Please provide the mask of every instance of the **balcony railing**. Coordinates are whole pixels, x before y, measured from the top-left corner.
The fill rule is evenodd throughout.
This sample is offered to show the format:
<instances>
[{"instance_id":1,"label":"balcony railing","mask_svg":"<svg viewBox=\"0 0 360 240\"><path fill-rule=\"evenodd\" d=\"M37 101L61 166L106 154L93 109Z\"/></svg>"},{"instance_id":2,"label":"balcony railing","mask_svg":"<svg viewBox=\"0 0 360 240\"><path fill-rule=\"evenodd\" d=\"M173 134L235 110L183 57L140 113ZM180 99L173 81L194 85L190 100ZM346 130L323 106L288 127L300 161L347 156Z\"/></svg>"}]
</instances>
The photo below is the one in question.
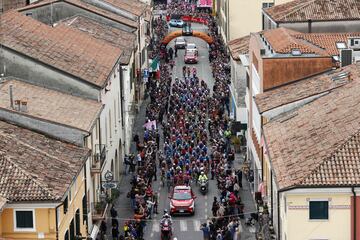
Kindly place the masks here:
<instances>
[{"instance_id":1,"label":"balcony railing","mask_svg":"<svg viewBox=\"0 0 360 240\"><path fill-rule=\"evenodd\" d=\"M108 205L105 201L103 202L95 202L91 203L91 211L93 220L95 221L104 219L105 217Z\"/></svg>"},{"instance_id":2,"label":"balcony railing","mask_svg":"<svg viewBox=\"0 0 360 240\"><path fill-rule=\"evenodd\" d=\"M100 171L105 161L106 157L106 145L102 144L95 144L95 149L93 150L92 163L92 169L96 171Z\"/></svg>"}]
</instances>

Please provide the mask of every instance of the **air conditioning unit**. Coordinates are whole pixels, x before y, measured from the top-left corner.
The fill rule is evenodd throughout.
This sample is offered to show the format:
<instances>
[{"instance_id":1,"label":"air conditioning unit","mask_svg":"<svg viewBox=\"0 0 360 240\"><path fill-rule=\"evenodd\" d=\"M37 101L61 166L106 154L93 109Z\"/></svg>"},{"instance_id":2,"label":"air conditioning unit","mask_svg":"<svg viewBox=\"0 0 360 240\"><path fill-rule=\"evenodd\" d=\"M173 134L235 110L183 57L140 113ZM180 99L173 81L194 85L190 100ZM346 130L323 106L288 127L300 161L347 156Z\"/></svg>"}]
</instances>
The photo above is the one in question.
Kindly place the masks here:
<instances>
[{"instance_id":1,"label":"air conditioning unit","mask_svg":"<svg viewBox=\"0 0 360 240\"><path fill-rule=\"evenodd\" d=\"M342 49L340 52L340 57L341 67L348 66L346 65L351 65L353 62L353 49Z\"/></svg>"}]
</instances>

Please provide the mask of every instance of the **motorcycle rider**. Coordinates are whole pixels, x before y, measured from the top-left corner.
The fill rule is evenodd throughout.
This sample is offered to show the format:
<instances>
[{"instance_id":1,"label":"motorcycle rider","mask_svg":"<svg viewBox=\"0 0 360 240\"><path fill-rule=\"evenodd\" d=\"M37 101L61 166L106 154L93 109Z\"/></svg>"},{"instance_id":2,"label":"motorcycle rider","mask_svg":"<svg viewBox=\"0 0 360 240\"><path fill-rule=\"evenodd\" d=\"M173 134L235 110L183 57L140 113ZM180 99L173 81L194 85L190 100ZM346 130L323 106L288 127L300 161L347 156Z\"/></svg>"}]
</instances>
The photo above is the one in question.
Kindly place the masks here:
<instances>
[{"instance_id":1,"label":"motorcycle rider","mask_svg":"<svg viewBox=\"0 0 360 240\"><path fill-rule=\"evenodd\" d=\"M167 209L164 210L164 215L163 215L161 220L160 221L160 227L162 227L166 220L169 220L170 228L172 227L172 219L170 215L168 213Z\"/></svg>"},{"instance_id":2,"label":"motorcycle rider","mask_svg":"<svg viewBox=\"0 0 360 240\"><path fill-rule=\"evenodd\" d=\"M198 182L204 181L208 181L208 178L203 171L202 171L199 177L198 178Z\"/></svg>"}]
</instances>

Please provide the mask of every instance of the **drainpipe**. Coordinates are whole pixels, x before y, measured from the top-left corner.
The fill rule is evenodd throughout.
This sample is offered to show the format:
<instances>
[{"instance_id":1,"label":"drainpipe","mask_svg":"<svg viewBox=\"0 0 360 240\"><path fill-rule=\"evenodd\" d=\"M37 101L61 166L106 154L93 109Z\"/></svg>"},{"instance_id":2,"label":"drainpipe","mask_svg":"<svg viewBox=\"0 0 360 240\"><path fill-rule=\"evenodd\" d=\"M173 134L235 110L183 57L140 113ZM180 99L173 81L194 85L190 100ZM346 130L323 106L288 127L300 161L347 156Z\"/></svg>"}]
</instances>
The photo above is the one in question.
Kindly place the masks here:
<instances>
[{"instance_id":1,"label":"drainpipe","mask_svg":"<svg viewBox=\"0 0 360 240\"><path fill-rule=\"evenodd\" d=\"M277 194L277 210L278 214L277 219L278 217L277 221L278 219L278 240L282 239L281 238L281 228L280 213L280 191L278 191Z\"/></svg>"},{"instance_id":2,"label":"drainpipe","mask_svg":"<svg viewBox=\"0 0 360 240\"><path fill-rule=\"evenodd\" d=\"M57 209L64 203L62 203L55 208L55 213L56 227L56 240L60 239L59 238L59 234L58 223L59 225L58 220L58 213Z\"/></svg>"},{"instance_id":3,"label":"drainpipe","mask_svg":"<svg viewBox=\"0 0 360 240\"><path fill-rule=\"evenodd\" d=\"M270 183L271 199L271 219L273 224L273 211L274 213L273 208L273 204L274 206L273 201L273 183L272 179L273 177L273 173L274 172L270 171Z\"/></svg>"},{"instance_id":4,"label":"drainpipe","mask_svg":"<svg viewBox=\"0 0 360 240\"><path fill-rule=\"evenodd\" d=\"M357 223L357 208L356 193L354 189L354 187L351 187L354 199L353 204L354 202L353 207L353 214L354 218L353 227L353 240L357 240L357 229L356 231Z\"/></svg>"}]
</instances>

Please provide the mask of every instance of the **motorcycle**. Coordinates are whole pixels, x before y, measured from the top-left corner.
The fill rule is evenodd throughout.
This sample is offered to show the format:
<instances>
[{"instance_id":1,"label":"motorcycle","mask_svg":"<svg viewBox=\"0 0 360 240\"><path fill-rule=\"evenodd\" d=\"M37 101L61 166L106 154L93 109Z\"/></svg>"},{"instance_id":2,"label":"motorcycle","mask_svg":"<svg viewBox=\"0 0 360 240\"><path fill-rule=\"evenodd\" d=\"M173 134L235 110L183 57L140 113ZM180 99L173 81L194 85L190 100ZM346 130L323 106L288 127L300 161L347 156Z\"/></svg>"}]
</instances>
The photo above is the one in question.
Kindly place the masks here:
<instances>
[{"instance_id":1,"label":"motorcycle","mask_svg":"<svg viewBox=\"0 0 360 240\"><path fill-rule=\"evenodd\" d=\"M165 220L161 227L161 240L170 240L172 237L172 232L171 225L169 220Z\"/></svg>"},{"instance_id":2,"label":"motorcycle","mask_svg":"<svg viewBox=\"0 0 360 240\"><path fill-rule=\"evenodd\" d=\"M200 191L204 196L208 191L208 180L200 180L199 183L200 187Z\"/></svg>"}]
</instances>

